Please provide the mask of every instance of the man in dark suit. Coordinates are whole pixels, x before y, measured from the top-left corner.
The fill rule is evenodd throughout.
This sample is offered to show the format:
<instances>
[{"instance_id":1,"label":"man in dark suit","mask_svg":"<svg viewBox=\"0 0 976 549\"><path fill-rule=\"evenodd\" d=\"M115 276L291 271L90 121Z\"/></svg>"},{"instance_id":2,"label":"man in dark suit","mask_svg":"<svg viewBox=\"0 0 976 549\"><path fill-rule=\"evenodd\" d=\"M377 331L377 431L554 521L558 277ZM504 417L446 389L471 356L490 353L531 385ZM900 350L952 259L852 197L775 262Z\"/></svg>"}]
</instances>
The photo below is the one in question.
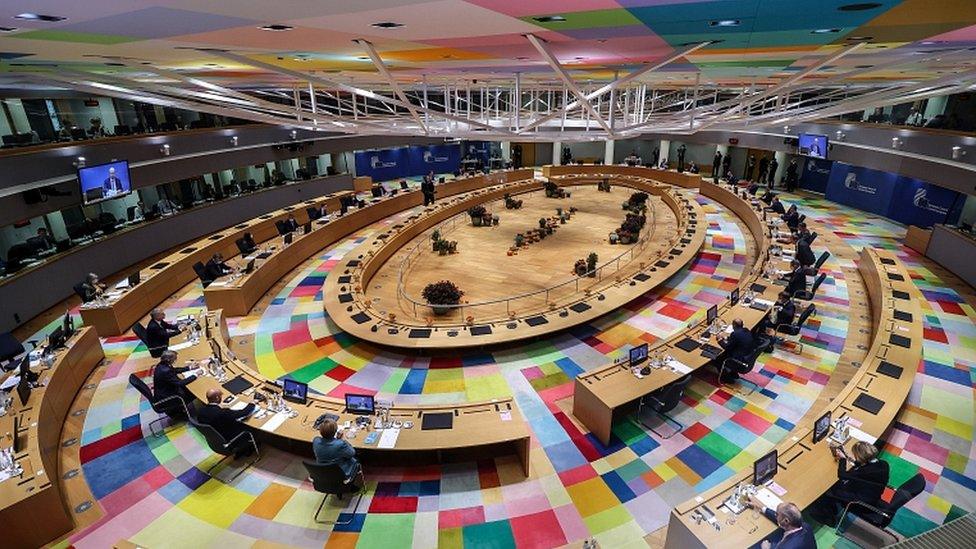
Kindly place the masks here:
<instances>
[{"instance_id":1,"label":"man in dark suit","mask_svg":"<svg viewBox=\"0 0 976 549\"><path fill-rule=\"evenodd\" d=\"M224 260L221 253L215 253L207 263L205 266L209 280L215 280L234 271L224 262Z\"/></svg>"},{"instance_id":2,"label":"man in dark suit","mask_svg":"<svg viewBox=\"0 0 976 549\"><path fill-rule=\"evenodd\" d=\"M758 169L758 175L757 180L759 183L763 183L766 181L767 173L769 166L769 162L768 157L764 156L759 160Z\"/></svg>"},{"instance_id":3,"label":"man in dark suit","mask_svg":"<svg viewBox=\"0 0 976 549\"><path fill-rule=\"evenodd\" d=\"M751 332L744 327L744 322L740 317L732 321L733 331L727 338L719 338L718 343L724 349L725 358L730 358L747 364L747 368L737 364L731 364L731 368L724 374L722 381L727 383L733 381L738 378L740 374L745 373L751 370L752 365L748 363L749 357L755 349L755 341Z\"/></svg>"},{"instance_id":4,"label":"man in dark suit","mask_svg":"<svg viewBox=\"0 0 976 549\"><path fill-rule=\"evenodd\" d=\"M103 196L108 197L125 191L123 180L116 175L116 171L114 167L110 167L109 170L109 175L103 182L102 189L103 187Z\"/></svg>"},{"instance_id":5,"label":"man in dark suit","mask_svg":"<svg viewBox=\"0 0 976 549\"><path fill-rule=\"evenodd\" d=\"M288 218L284 222L284 223L288 230L288 232L296 232L300 226L300 225L294 215L295 214L289 214Z\"/></svg>"},{"instance_id":6,"label":"man in dark suit","mask_svg":"<svg viewBox=\"0 0 976 549\"><path fill-rule=\"evenodd\" d=\"M804 521L800 510L794 503L786 502L780 503L775 510L766 507L754 496L749 496L748 506L761 512L765 517L779 526L778 530L767 539L761 542L760 549L770 549L774 547L778 549L816 549L817 545L812 527Z\"/></svg>"},{"instance_id":7,"label":"man in dark suit","mask_svg":"<svg viewBox=\"0 0 976 549\"><path fill-rule=\"evenodd\" d=\"M810 513L815 519L826 525L834 526L837 522L838 514L849 502L858 501L877 507L889 480L890 472L889 464L885 461L878 459L878 447L864 441L857 441L852 448L853 459L840 447L834 448L833 455L838 464L837 476L838 480L827 492L813 503ZM848 461L854 461L849 470Z\"/></svg>"},{"instance_id":8,"label":"man in dark suit","mask_svg":"<svg viewBox=\"0 0 976 549\"><path fill-rule=\"evenodd\" d=\"M803 267L812 267L816 261L816 258L810 244L810 234L808 231L807 233L798 235L796 243L796 258Z\"/></svg>"},{"instance_id":9,"label":"man in dark suit","mask_svg":"<svg viewBox=\"0 0 976 549\"><path fill-rule=\"evenodd\" d=\"M172 401L166 404L166 413L172 417L184 417L186 404L192 401L192 396L188 394L185 387L196 379L195 374L182 378L178 374L190 372L194 368L174 366L178 355L175 351L167 350L161 354L159 363L155 368L153 374L153 387L154 397L157 401L176 395L184 404L179 404Z\"/></svg>"},{"instance_id":10,"label":"man in dark suit","mask_svg":"<svg viewBox=\"0 0 976 549\"><path fill-rule=\"evenodd\" d=\"M786 183L787 189L790 193L795 189L798 177L798 165L795 158L791 160L791 161L787 168L786 173Z\"/></svg>"},{"instance_id":11,"label":"man in dark suit","mask_svg":"<svg viewBox=\"0 0 976 549\"><path fill-rule=\"evenodd\" d=\"M770 188L773 188L775 185L775 176L778 169L778 163L774 156L770 161L768 169L768 173L767 182Z\"/></svg>"},{"instance_id":12,"label":"man in dark suit","mask_svg":"<svg viewBox=\"0 0 976 549\"><path fill-rule=\"evenodd\" d=\"M712 172L713 176L713 182L717 185L721 172L721 168L723 156L720 151L716 150L715 154L713 158Z\"/></svg>"},{"instance_id":13,"label":"man in dark suit","mask_svg":"<svg viewBox=\"0 0 976 549\"><path fill-rule=\"evenodd\" d=\"M198 411L197 416L198 422L213 428L229 443L248 429L240 420L250 415L255 410L255 404L250 403L239 411L221 407L220 404L223 397L222 393L219 389L213 388L206 392L207 404ZM235 440L231 448L237 458L251 454L253 449L248 438L242 437Z\"/></svg>"},{"instance_id":14,"label":"man in dark suit","mask_svg":"<svg viewBox=\"0 0 976 549\"><path fill-rule=\"evenodd\" d=\"M774 212L781 215L785 215L786 211L784 206L777 196L773 196L771 199L770 207L772 210Z\"/></svg>"},{"instance_id":15,"label":"man in dark suit","mask_svg":"<svg viewBox=\"0 0 976 549\"><path fill-rule=\"evenodd\" d=\"M424 200L424 206L426 206L434 203L435 199L435 193L434 174L432 170L423 179L421 185L421 190Z\"/></svg>"},{"instance_id":16,"label":"man in dark suit","mask_svg":"<svg viewBox=\"0 0 976 549\"><path fill-rule=\"evenodd\" d=\"M776 327L785 324L792 324L796 315L796 304L793 300L791 294L784 290L779 293L775 306L775 315L771 316L767 315L763 320L760 326L760 330L770 335L775 336Z\"/></svg>"},{"instance_id":17,"label":"man in dark suit","mask_svg":"<svg viewBox=\"0 0 976 549\"><path fill-rule=\"evenodd\" d=\"M751 180L753 176L756 164L756 160L754 155L750 154L748 157L744 171L743 178L747 180Z\"/></svg>"},{"instance_id":18,"label":"man in dark suit","mask_svg":"<svg viewBox=\"0 0 976 549\"><path fill-rule=\"evenodd\" d=\"M791 260L791 271L786 275L786 279L788 282L786 290L791 296L795 295L797 292L806 290L806 270L797 259Z\"/></svg>"},{"instance_id":19,"label":"man in dark suit","mask_svg":"<svg viewBox=\"0 0 976 549\"><path fill-rule=\"evenodd\" d=\"M159 309L153 309L150 315L150 320L146 327L146 344L152 357L159 357L168 349L170 338L182 333L180 329L177 325L165 321L165 313Z\"/></svg>"},{"instance_id":20,"label":"man in dark suit","mask_svg":"<svg viewBox=\"0 0 976 549\"><path fill-rule=\"evenodd\" d=\"M239 249L243 255L248 255L252 253L257 250L257 246L255 240L250 232L245 232L240 241L239 246L238 244Z\"/></svg>"}]
</instances>

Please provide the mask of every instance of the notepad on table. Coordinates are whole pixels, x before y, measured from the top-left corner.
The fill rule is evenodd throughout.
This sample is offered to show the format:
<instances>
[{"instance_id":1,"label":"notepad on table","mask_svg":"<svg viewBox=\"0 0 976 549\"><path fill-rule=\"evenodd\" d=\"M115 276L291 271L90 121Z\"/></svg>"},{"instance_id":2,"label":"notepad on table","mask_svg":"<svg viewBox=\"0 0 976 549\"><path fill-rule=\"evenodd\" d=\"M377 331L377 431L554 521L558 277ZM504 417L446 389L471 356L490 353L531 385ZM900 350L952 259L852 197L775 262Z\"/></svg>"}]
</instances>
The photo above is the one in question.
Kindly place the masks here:
<instances>
[{"instance_id":1,"label":"notepad on table","mask_svg":"<svg viewBox=\"0 0 976 549\"><path fill-rule=\"evenodd\" d=\"M270 432L274 432L289 418L289 413L285 412L277 412L263 424L261 425L260 429Z\"/></svg>"},{"instance_id":2,"label":"notepad on table","mask_svg":"<svg viewBox=\"0 0 976 549\"><path fill-rule=\"evenodd\" d=\"M394 448L400 432L400 429L385 429L382 433L376 447L385 449Z\"/></svg>"}]
</instances>

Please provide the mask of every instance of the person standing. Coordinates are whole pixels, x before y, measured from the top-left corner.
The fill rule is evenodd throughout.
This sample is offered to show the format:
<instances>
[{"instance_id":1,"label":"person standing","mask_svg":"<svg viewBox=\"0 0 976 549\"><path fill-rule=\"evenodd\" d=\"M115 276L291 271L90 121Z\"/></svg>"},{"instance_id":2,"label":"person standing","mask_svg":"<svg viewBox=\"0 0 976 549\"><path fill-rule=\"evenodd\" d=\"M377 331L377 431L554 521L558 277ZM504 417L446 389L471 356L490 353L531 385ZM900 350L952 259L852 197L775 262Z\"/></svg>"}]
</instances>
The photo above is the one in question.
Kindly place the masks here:
<instances>
[{"instance_id":1,"label":"person standing","mask_svg":"<svg viewBox=\"0 0 976 549\"><path fill-rule=\"evenodd\" d=\"M770 161L768 171L767 183L770 188L773 188L775 185L775 177L779 165L774 155L774 157Z\"/></svg>"},{"instance_id":2,"label":"person standing","mask_svg":"<svg viewBox=\"0 0 976 549\"><path fill-rule=\"evenodd\" d=\"M726 174L731 171L731 152L726 152L722 161L722 168L721 173Z\"/></svg>"},{"instance_id":3,"label":"person standing","mask_svg":"<svg viewBox=\"0 0 976 549\"><path fill-rule=\"evenodd\" d=\"M755 156L751 153L748 157L746 165L744 172L743 178L747 180L751 180L755 170L756 162Z\"/></svg>"},{"instance_id":4,"label":"person standing","mask_svg":"<svg viewBox=\"0 0 976 549\"><path fill-rule=\"evenodd\" d=\"M763 155L759 162L759 168L757 182L761 184L765 182L767 175L769 166L769 162L767 156Z\"/></svg>"},{"instance_id":5,"label":"person standing","mask_svg":"<svg viewBox=\"0 0 976 549\"><path fill-rule=\"evenodd\" d=\"M659 156L660 158L660 152L658 147L655 147L652 152L652 155L651 166L654 167L658 166Z\"/></svg>"},{"instance_id":6,"label":"person standing","mask_svg":"<svg viewBox=\"0 0 976 549\"><path fill-rule=\"evenodd\" d=\"M424 200L424 207L434 203L434 177L433 170L423 178L421 185L421 190Z\"/></svg>"},{"instance_id":7,"label":"person standing","mask_svg":"<svg viewBox=\"0 0 976 549\"><path fill-rule=\"evenodd\" d=\"M685 164L686 146L682 144L678 147L677 152L678 160L677 169L679 173L683 173L685 168Z\"/></svg>"},{"instance_id":8,"label":"person standing","mask_svg":"<svg viewBox=\"0 0 976 549\"><path fill-rule=\"evenodd\" d=\"M713 180L715 184L718 184L721 171L721 167L723 159L722 151L716 150L713 160L712 168Z\"/></svg>"},{"instance_id":9,"label":"person standing","mask_svg":"<svg viewBox=\"0 0 976 549\"><path fill-rule=\"evenodd\" d=\"M798 176L798 166L797 161L794 157L791 161L787 168L786 173L786 183L787 191L793 192L796 187L797 180Z\"/></svg>"}]
</instances>

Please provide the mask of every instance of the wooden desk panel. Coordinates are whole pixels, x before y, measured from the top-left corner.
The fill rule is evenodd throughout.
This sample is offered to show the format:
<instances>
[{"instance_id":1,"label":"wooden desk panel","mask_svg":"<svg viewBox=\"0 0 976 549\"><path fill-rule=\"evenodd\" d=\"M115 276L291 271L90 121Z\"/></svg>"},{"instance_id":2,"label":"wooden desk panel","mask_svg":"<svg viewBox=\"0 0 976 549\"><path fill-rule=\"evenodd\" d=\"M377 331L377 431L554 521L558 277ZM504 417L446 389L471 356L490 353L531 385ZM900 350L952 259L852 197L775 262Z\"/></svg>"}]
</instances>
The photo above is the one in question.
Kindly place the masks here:
<instances>
[{"instance_id":1,"label":"wooden desk panel","mask_svg":"<svg viewBox=\"0 0 976 549\"><path fill-rule=\"evenodd\" d=\"M557 166L547 165L542 167L542 175L546 178L563 175L580 174L604 174L633 176L652 179L665 183L691 189L698 189L702 182L700 174L680 173L675 170L663 170L649 167L617 165L575 165Z\"/></svg>"},{"instance_id":2,"label":"wooden desk panel","mask_svg":"<svg viewBox=\"0 0 976 549\"><path fill-rule=\"evenodd\" d=\"M395 448L381 449L364 443L365 433L361 432L349 442L369 460L371 456L377 459L394 460L410 459L411 455L433 453L440 455L462 452L482 458L504 455L516 455L525 475L529 475L530 430L513 399L509 398L476 403L422 406L410 405L395 405L391 410L391 418L414 421L414 428L401 430ZM249 418L246 422L257 433L273 442L311 456L311 440L319 434L311 426L321 413L330 413L340 416L339 423L355 420L356 416L344 412L344 400L310 394L308 405L289 404L299 415L287 420L272 433L259 428L272 416L259 419ZM220 347L225 358L233 356L227 344L228 334L225 320L221 311L209 311L207 317L211 337ZM280 392L272 380L261 375L234 358L226 364L229 379L240 374L257 387L271 387ZM423 413L453 412L455 416L453 428L448 430L421 430L421 418ZM210 341L203 337L200 343L179 352L181 360L203 360L211 355ZM216 379L204 376L189 385L190 390L199 400L204 401L206 390L220 386ZM511 414L509 420L503 420L503 413ZM249 401L249 396L241 395L243 399Z\"/></svg>"},{"instance_id":3,"label":"wooden desk panel","mask_svg":"<svg viewBox=\"0 0 976 549\"><path fill-rule=\"evenodd\" d=\"M859 429L874 437L882 437L901 408L911 388L921 358L924 340L921 303L922 297L912 282L907 270L894 253L865 248L860 252L859 269L870 297L874 321L875 334L868 356L854 377L836 398L817 415L830 411L833 418L848 415L863 422ZM757 543L776 529L776 525L762 517L752 518L752 511L744 511L732 526L725 522L730 515L721 512L719 508L738 483L751 481L751 470L744 470L695 499L677 506L672 512L667 533L666 548L731 546L746 547ZM813 444L811 428L798 428L793 434L778 445L780 470L774 480L788 491L782 500L796 503L801 509L808 506L837 480L837 464L831 456L828 440ZM716 531L711 525L695 523L691 513L702 505L707 505L717 516L722 530ZM868 394L885 402L878 414L873 415L854 406L853 402L860 394ZM904 369L898 379L881 374L877 370L883 359ZM911 339L909 348L895 347L889 342L893 333ZM893 316L896 309L913 315L911 321L898 320ZM909 294L908 299L896 298L895 290ZM888 277L889 273L902 276L905 280L897 281Z\"/></svg>"},{"instance_id":4,"label":"wooden desk panel","mask_svg":"<svg viewBox=\"0 0 976 549\"><path fill-rule=\"evenodd\" d=\"M88 377L105 356L95 330L84 326L67 343L67 349L60 351L51 368L40 372L40 382L45 385L32 390L27 406L22 406L14 390L14 406L4 417L0 417L0 432L4 433L3 447L9 446L11 442L7 434L13 431L13 417L17 417L21 428L19 436L23 450L15 457L25 470L20 479L10 479L0 483L0 524L11 526L4 530L4 543L11 547L39 547L69 532L74 526L71 514L62 500L58 480L60 473L58 463L62 427L75 397Z\"/></svg>"}]
</instances>

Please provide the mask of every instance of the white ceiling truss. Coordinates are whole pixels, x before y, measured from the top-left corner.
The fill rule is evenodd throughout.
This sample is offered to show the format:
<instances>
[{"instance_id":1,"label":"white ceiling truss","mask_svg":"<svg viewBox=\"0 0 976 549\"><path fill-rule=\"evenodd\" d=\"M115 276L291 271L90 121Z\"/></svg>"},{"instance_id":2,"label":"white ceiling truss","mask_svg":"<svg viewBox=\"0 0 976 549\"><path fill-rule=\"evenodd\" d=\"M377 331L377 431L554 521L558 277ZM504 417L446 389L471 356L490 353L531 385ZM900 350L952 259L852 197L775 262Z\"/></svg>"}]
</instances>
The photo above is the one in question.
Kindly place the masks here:
<instances>
[{"instance_id":1,"label":"white ceiling truss","mask_svg":"<svg viewBox=\"0 0 976 549\"><path fill-rule=\"evenodd\" d=\"M84 71L31 67L18 74L25 84L38 84L298 128L364 135L382 134L515 141L576 141L630 138L649 132L690 133L707 129L737 130L794 124L976 88L976 69L972 65L973 52L967 49L879 54L873 64L858 42L811 59L805 68L765 83L731 88L702 83L699 73L693 85L675 86L661 75L667 67L709 43L689 45L651 64L619 68L613 80L576 80L572 68L554 57L545 40L530 34L525 36L556 76L542 81L535 73L531 82L516 72L510 79L484 82L456 79L434 83L400 80L369 41L355 40L376 68L379 79L369 86L346 81L331 74L301 72L226 50L208 49L199 50L219 59L263 71L295 84L287 87L259 88L233 88L136 60L116 57L107 58L122 70ZM936 61L944 64L958 63L959 68L929 79L870 79L870 74L922 66ZM846 71L833 66L839 59L857 51L859 65Z\"/></svg>"}]
</instances>

